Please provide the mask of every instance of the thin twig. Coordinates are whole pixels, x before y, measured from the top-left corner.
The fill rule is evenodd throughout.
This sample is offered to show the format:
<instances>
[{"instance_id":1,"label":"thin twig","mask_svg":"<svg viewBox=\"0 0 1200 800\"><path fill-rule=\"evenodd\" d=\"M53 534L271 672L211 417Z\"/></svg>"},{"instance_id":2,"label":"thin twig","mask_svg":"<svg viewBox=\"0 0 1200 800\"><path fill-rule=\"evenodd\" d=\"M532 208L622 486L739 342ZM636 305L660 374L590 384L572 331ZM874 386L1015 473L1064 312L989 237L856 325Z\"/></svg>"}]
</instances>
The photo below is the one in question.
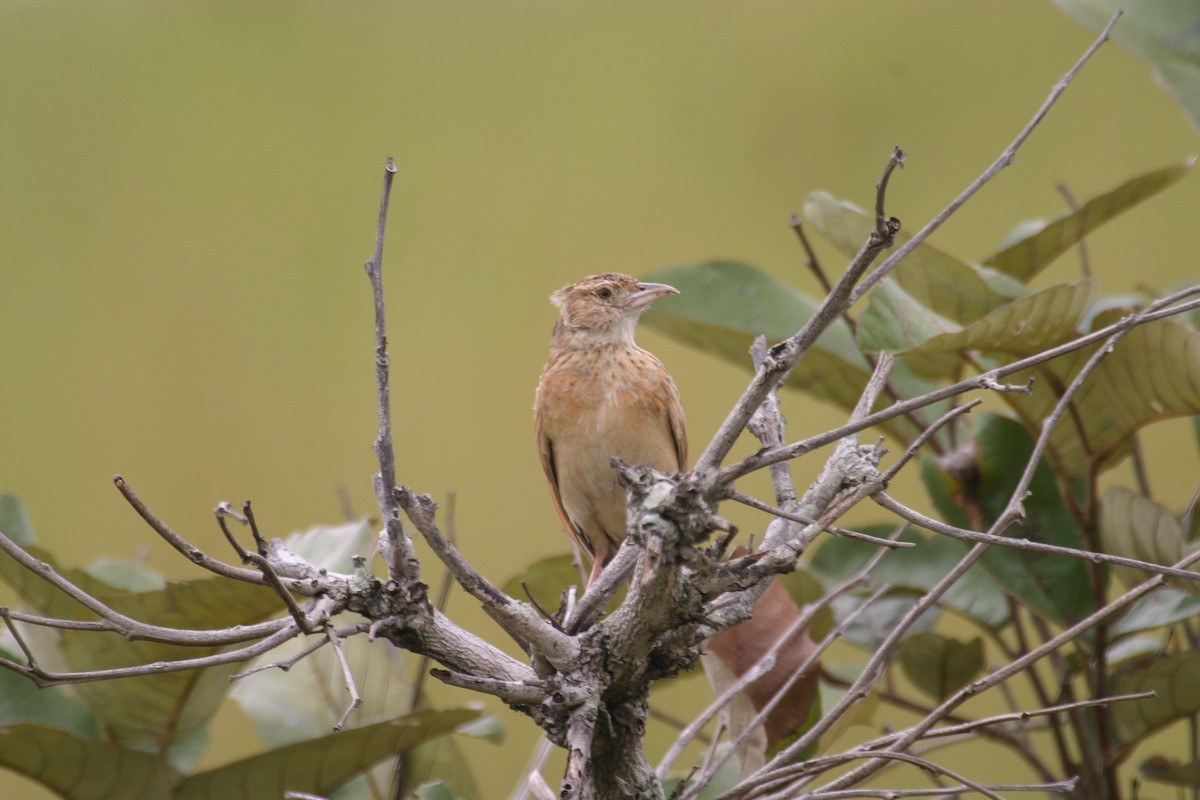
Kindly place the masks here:
<instances>
[{"instance_id":1,"label":"thin twig","mask_svg":"<svg viewBox=\"0 0 1200 800\"><path fill-rule=\"evenodd\" d=\"M1178 569L1149 562L1105 553L1078 549L1041 542L960 528L929 517L899 502L885 492L880 492L872 497L879 505L913 524L939 534L990 545L1076 558L1087 562L1112 564L1192 582L1200 582L1200 572Z\"/></svg>"},{"instance_id":2,"label":"thin twig","mask_svg":"<svg viewBox=\"0 0 1200 800\"><path fill-rule=\"evenodd\" d=\"M751 496L732 490L727 497L732 500L783 519L805 525L821 525L819 521L804 515L791 513L765 503ZM902 549L915 547L916 543L890 540L833 525L825 525L822 529L839 536L854 539L890 549Z\"/></svg>"},{"instance_id":3,"label":"thin twig","mask_svg":"<svg viewBox=\"0 0 1200 800\"><path fill-rule=\"evenodd\" d=\"M342 671L346 688L351 697L351 701L333 728L334 732L343 730L346 723L352 713L362 706L363 701L360 695L340 638L332 626L325 627L325 633L331 645Z\"/></svg>"},{"instance_id":4,"label":"thin twig","mask_svg":"<svg viewBox=\"0 0 1200 800\"><path fill-rule=\"evenodd\" d=\"M715 762L708 766L684 794L682 800L693 800L699 796L699 791L707 785L726 762L736 754L758 727L764 723L768 715L783 701L796 682L816 666L821 655L836 641L841 638L853 623L877 601L891 590L890 584L883 584L872 592L827 634L766 703L756 711L755 716L731 743L729 748ZM862 582L878 563L885 551L880 549L856 576L842 585L848 590L854 584ZM828 595L820 599L820 604L835 599ZM732 701L732 694L725 702ZM726 690L722 697L730 691Z\"/></svg>"},{"instance_id":5,"label":"thin twig","mask_svg":"<svg viewBox=\"0 0 1200 800\"><path fill-rule=\"evenodd\" d=\"M48 621L44 618L14 613L12 618L56 628L74 628L82 630L115 630L131 641L136 639L187 646L206 647L228 645L252 640L271 635L293 624L291 620L280 619L267 622L218 630L188 630L147 624L120 613L60 575L48 562L34 557L6 536L0 533L0 548L22 566L105 620L109 627L88 626L63 620ZM247 570L260 579L259 573Z\"/></svg>"},{"instance_id":6,"label":"thin twig","mask_svg":"<svg viewBox=\"0 0 1200 800\"><path fill-rule=\"evenodd\" d=\"M769 393L781 383L822 334L850 306L852 289L881 251L891 246L897 229L885 220L885 225L874 230L832 290L802 328L790 338L770 349L768 360L760 369L697 461L693 472L703 475L719 467L753 414ZM903 154L896 150L888 161L883 174L889 175ZM881 207L886 181L881 179L877 207Z\"/></svg>"},{"instance_id":7,"label":"thin twig","mask_svg":"<svg viewBox=\"0 0 1200 800\"><path fill-rule=\"evenodd\" d=\"M1086 237L1080 236L1077 242L1081 272L1084 278L1091 278L1092 275L1088 250L1086 244ZM1071 191L1064 181L1056 184L1056 188L1066 203L1069 210L1073 213L1078 210L1078 205Z\"/></svg>"},{"instance_id":8,"label":"thin twig","mask_svg":"<svg viewBox=\"0 0 1200 800\"><path fill-rule=\"evenodd\" d=\"M129 504L166 542L192 562L218 575L249 583L264 584L265 580L261 573L255 570L236 567L213 558L186 540L153 513L149 508L136 494L121 475L116 475L113 479L115 486ZM287 581L288 589L297 593L309 595L314 594L316 590L305 582L297 581Z\"/></svg>"},{"instance_id":9,"label":"thin twig","mask_svg":"<svg viewBox=\"0 0 1200 800\"><path fill-rule=\"evenodd\" d=\"M399 507L393 492L396 485L395 456L393 445L390 400L388 343L382 273L383 249L391 187L397 170L393 160L390 156L386 162L380 202L374 250L371 257L364 265L372 286L375 312L375 356L379 427L374 446L380 469L375 481L376 498L384 521L386 542L384 552L390 579L399 581L404 577L417 579L418 563L412 549L412 544L404 530Z\"/></svg>"},{"instance_id":10,"label":"thin twig","mask_svg":"<svg viewBox=\"0 0 1200 800\"><path fill-rule=\"evenodd\" d=\"M802 219L799 214L793 213L789 219L789 224L796 234L805 253L805 264L821 285L824 294L828 295L832 290L832 285L827 276L804 229Z\"/></svg>"},{"instance_id":11,"label":"thin twig","mask_svg":"<svg viewBox=\"0 0 1200 800\"><path fill-rule=\"evenodd\" d=\"M1118 10L1109 21L1099 36L1071 68L1054 84L1049 95L1022 130L994 162L957 197L908 241L898 249L870 275L865 278L852 295L851 302L855 302L863 296L913 250L922 243L956 211L1002 170L1012 163L1017 151L1028 138L1090 58L1108 39L1112 28L1124 11Z\"/></svg>"},{"instance_id":12,"label":"thin twig","mask_svg":"<svg viewBox=\"0 0 1200 800\"><path fill-rule=\"evenodd\" d=\"M998 378L1022 371L1107 339L1115 334L1154 321L1187 312L1200 307L1200 300L1192 300L1177 305L1173 303L1200 293L1200 284L1183 289L1156 302L1141 311L1127 316L1109 325L1047 350L993 369L986 373L954 383L912 399L901 401L866 417L782 447L766 448L720 470L714 482L717 486L729 484L749 473L781 461L793 459L845 437L909 412L964 393L973 389L986 389Z\"/></svg>"}]
</instances>

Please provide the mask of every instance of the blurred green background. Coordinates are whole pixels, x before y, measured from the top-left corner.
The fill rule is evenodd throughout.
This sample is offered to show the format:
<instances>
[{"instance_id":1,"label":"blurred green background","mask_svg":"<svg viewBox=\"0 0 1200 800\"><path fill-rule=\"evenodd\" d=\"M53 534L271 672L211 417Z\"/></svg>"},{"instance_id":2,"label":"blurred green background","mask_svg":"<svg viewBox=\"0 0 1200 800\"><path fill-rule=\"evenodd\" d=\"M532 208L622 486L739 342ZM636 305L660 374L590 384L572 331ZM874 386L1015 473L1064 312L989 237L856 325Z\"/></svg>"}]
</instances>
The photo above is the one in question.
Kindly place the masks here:
<instances>
[{"instance_id":1,"label":"blurred green background","mask_svg":"<svg viewBox=\"0 0 1200 800\"><path fill-rule=\"evenodd\" d=\"M25 498L41 542L72 564L105 555L139 556L173 577L196 574L136 519L109 483L119 471L161 516L201 547L225 553L211 510L221 500L253 499L259 520L272 536L341 518L340 486L359 515L371 511L375 420L370 292L361 265L371 251L383 160L394 155L399 167L385 259L399 478L424 492L456 490L460 547L493 580L503 581L533 559L565 549L533 446L530 409L553 318L548 293L583 275L607 269L642 273L687 260L724 256L749 261L817 295L786 218L818 187L866 205L893 144L906 148L909 165L893 179L889 210L915 231L996 157L1093 37L1043 0L985 3L907 2L607 3L11 2L0 5L0 419L0 489ZM972 259L990 252L1017 221L1062 210L1057 181L1084 198L1141 171L1181 160L1197 149L1197 135L1141 62L1111 44L1089 65L1008 170L932 238L935 244ZM1106 294L1165 287L1197 276L1190 254L1200 186L1193 176L1089 239L1094 269ZM645 331L640 341L668 363L685 397L693 450L698 453L746 382L744 373ZM1180 507L1194 488L1197 463L1187 424L1153 427L1147 437L1157 501ZM511 737L503 750L479 744L480 772L507 788L534 740L534 726L501 709ZM206 764L222 763L257 746L230 713L222 716ZM784 401L793 434L835 424L843 415L791 394ZM471 602L456 594L449 611L498 642L499 634ZM33 797L40 792L0 772L0 796ZM1043 286L1078 275L1073 254L1038 280ZM916 502L920 490L909 481L897 493ZM746 515L737 520L751 531L764 521ZM444 692L445 703L476 699Z\"/></svg>"}]
</instances>

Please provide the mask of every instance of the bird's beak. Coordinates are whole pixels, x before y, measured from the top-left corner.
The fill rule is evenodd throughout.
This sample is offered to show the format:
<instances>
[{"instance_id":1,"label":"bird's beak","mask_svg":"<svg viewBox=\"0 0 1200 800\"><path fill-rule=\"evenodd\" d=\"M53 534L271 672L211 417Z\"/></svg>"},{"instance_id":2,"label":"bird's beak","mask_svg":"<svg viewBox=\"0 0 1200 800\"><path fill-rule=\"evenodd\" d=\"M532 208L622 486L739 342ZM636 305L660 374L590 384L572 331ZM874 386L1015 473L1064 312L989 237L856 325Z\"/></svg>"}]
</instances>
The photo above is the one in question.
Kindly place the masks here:
<instances>
[{"instance_id":1,"label":"bird's beak","mask_svg":"<svg viewBox=\"0 0 1200 800\"><path fill-rule=\"evenodd\" d=\"M638 290L626 297L623 305L628 309L644 308L655 301L666 296L680 293L676 289L666 283L638 283Z\"/></svg>"}]
</instances>

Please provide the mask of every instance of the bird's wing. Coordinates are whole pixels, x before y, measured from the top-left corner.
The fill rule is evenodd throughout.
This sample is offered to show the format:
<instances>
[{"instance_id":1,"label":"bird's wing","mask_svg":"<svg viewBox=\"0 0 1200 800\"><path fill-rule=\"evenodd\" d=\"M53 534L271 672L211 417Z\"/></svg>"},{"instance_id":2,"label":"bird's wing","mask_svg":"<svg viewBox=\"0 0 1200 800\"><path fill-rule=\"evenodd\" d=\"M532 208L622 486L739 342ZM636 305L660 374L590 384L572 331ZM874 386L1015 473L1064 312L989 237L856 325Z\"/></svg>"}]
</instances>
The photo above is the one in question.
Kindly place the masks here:
<instances>
[{"instance_id":1,"label":"bird's wing","mask_svg":"<svg viewBox=\"0 0 1200 800\"><path fill-rule=\"evenodd\" d=\"M569 517L562 502L554 456L553 441L544 433L541 414L536 414L535 425L538 445L541 462L547 478L555 508L564 529L591 560L595 560L594 550L590 542L580 529Z\"/></svg>"},{"instance_id":2,"label":"bird's wing","mask_svg":"<svg viewBox=\"0 0 1200 800\"><path fill-rule=\"evenodd\" d=\"M675 449L678 460L678 471L684 471L688 469L688 445L684 412L680 396L673 382L669 386L668 400L666 406L670 432L674 440Z\"/></svg>"}]
</instances>

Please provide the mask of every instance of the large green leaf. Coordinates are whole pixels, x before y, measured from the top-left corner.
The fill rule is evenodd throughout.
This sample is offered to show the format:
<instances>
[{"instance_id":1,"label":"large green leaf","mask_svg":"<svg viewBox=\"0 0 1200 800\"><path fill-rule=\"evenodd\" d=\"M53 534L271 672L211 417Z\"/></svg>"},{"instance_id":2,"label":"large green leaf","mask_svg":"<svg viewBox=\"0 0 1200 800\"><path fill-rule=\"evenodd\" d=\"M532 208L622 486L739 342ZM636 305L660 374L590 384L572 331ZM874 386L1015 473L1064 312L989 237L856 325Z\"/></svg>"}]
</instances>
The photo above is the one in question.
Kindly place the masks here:
<instances>
[{"instance_id":1,"label":"large green leaf","mask_svg":"<svg viewBox=\"0 0 1200 800\"><path fill-rule=\"evenodd\" d=\"M975 322L962 327L927 309L897 286L886 281L871 293L870 305L859 322L859 338L861 346L868 351L889 350L899 354L904 363L920 375L947 377L957 374L963 366L962 354L972 351L1018 358L1042 351L1072 338L1091 301L1093 288L1088 280L1050 287L994 309Z\"/></svg>"},{"instance_id":2,"label":"large green leaf","mask_svg":"<svg viewBox=\"0 0 1200 800\"><path fill-rule=\"evenodd\" d=\"M1026 290L1022 284L994 269L969 263L948 254L926 243L919 246L899 263L889 276L919 303L938 315L962 324L975 321L994 308L1004 305L1023 295ZM859 250L874 226L874 217L850 203L838 200L825 192L814 192L807 200L804 207L804 219L847 256L853 255ZM897 245L907 242L910 237L902 232L895 237Z\"/></svg>"},{"instance_id":3,"label":"large green leaf","mask_svg":"<svg viewBox=\"0 0 1200 800\"><path fill-rule=\"evenodd\" d=\"M1200 596L1169 587L1162 587L1153 591L1136 601L1114 620L1109 629L1110 636L1116 638L1143 631L1152 630L1176 623L1182 620L1200 616ZM1106 552L1114 552L1106 546Z\"/></svg>"},{"instance_id":4,"label":"large green leaf","mask_svg":"<svg viewBox=\"0 0 1200 800\"><path fill-rule=\"evenodd\" d=\"M979 416L972 440L940 463L929 457L922 462L922 478L942 518L955 526L985 531L1003 511L1031 455L1034 441L1018 422L992 414ZM1090 581L1082 560L993 545L980 562L1015 600L1064 625L1078 620L1091 611ZM1005 535L1080 549L1084 543L1064 504L1051 468L1044 460L1037 465L1025 504L1025 518L1008 529Z\"/></svg>"},{"instance_id":5,"label":"large green leaf","mask_svg":"<svg viewBox=\"0 0 1200 800\"><path fill-rule=\"evenodd\" d=\"M868 578L871 588L884 585L924 592L941 580L958 562L967 551L967 547L960 541L910 528L900 538L916 547L894 549L885 554ZM1004 590L986 570L977 565L971 569L944 594L938 604L962 614L988 628L997 628L1007 623L1009 616L1009 606ZM844 581L857 573L877 550L877 546L847 537L828 536L824 538L809 563L813 570L831 580ZM887 536L892 530L887 526L871 526L865 531L877 536Z\"/></svg>"},{"instance_id":6,"label":"large green leaf","mask_svg":"<svg viewBox=\"0 0 1200 800\"><path fill-rule=\"evenodd\" d=\"M1002 249L986 259L984 263L1022 281L1028 281L1055 259L1080 241L1083 237L1126 210L1151 197L1179 180L1190 170L1193 161L1182 164L1151 171L1135 177L1108 191L1089 199L1077 208L1050 221L1041 229Z\"/></svg>"},{"instance_id":7,"label":"large green leaf","mask_svg":"<svg viewBox=\"0 0 1200 800\"><path fill-rule=\"evenodd\" d=\"M1128 451L1129 437L1141 427L1157 420L1200 413L1200 333L1180 320L1169 318L1144 324L1129 332L1104 359L1073 399L1071 411L1059 423L1050 436L1049 459L1067 476L1085 476L1091 468L1102 469L1115 465ZM1104 343L1071 352L1039 367L1011 375L1007 380L1018 384L1035 377L1032 395L1005 393L1002 397L1015 408L1028 428L1036 431L1091 355ZM1092 323L1094 330L1117 321L1126 312L1113 308L1096 316Z\"/></svg>"},{"instance_id":8,"label":"large green leaf","mask_svg":"<svg viewBox=\"0 0 1200 800\"><path fill-rule=\"evenodd\" d=\"M1106 552L1163 566L1173 565L1196 546L1185 541L1183 529L1173 513L1164 507L1128 489L1121 487L1111 487L1104 494L1101 504L1101 541ZM1129 567L1117 567L1116 572L1129 586L1139 583L1150 577L1148 572ZM1172 583L1178 588L1200 595L1200 571L1196 581L1179 580Z\"/></svg>"},{"instance_id":9,"label":"large green leaf","mask_svg":"<svg viewBox=\"0 0 1200 800\"><path fill-rule=\"evenodd\" d=\"M647 280L669 283L681 293L658 303L643 317L647 324L684 342L748 368L752 366L747 350L756 335L764 335L771 344L792 336L812 317L818 303L750 265L725 260L679 265L645 276ZM790 377L790 384L844 407L853 407L870 373L870 365L858 350L851 331L844 321L836 320Z\"/></svg>"},{"instance_id":10,"label":"large green leaf","mask_svg":"<svg viewBox=\"0 0 1200 800\"><path fill-rule=\"evenodd\" d=\"M712 261L677 266L648 275L646 279L668 283L680 290L680 295L659 302L643 316L646 323L671 337L747 369L753 368L747 349L755 337L762 334L772 344L794 335L812 316L818 304L791 287L749 265L734 262ZM869 377L872 368L860 351L847 323L838 318L790 374L787 385L848 410L854 408ZM894 371L892 382L904 396L915 396L931 389L929 383L913 378L904 367ZM922 429L903 417L884 426L887 431L905 443L912 440Z\"/></svg>"},{"instance_id":11,"label":"large green leaf","mask_svg":"<svg viewBox=\"0 0 1200 800\"><path fill-rule=\"evenodd\" d=\"M81 738L96 738L99 733L99 727L95 718L84 704L70 694L66 687L61 686L41 688L20 674L7 670L0 670L0 725L33 722L60 729ZM19 663L24 660L21 656L0 648L0 656Z\"/></svg>"},{"instance_id":12,"label":"large green leaf","mask_svg":"<svg viewBox=\"0 0 1200 800\"><path fill-rule=\"evenodd\" d=\"M1117 742L1122 745L1132 744L1147 734L1172 722L1200 712L1200 653L1200 649L1167 656L1147 664L1140 664L1132 667L1113 682L1110 694L1121 694L1154 691L1156 696L1144 699L1113 704L1110 711Z\"/></svg>"},{"instance_id":13,"label":"large green leaf","mask_svg":"<svg viewBox=\"0 0 1200 800\"><path fill-rule=\"evenodd\" d=\"M113 743L92 739L81 739L67 732L31 723L0 727L0 765L26 776L48 787L67 800L137 800L172 797L172 786L181 778L164 760L154 755L125 748Z\"/></svg>"},{"instance_id":14,"label":"large green leaf","mask_svg":"<svg viewBox=\"0 0 1200 800\"><path fill-rule=\"evenodd\" d=\"M963 642L929 631L912 636L905 641L900 652L900 663L906 675L913 684L939 701L943 700L967 684L982 672L984 665L983 640L979 637Z\"/></svg>"},{"instance_id":15,"label":"large green leaf","mask_svg":"<svg viewBox=\"0 0 1200 800\"><path fill-rule=\"evenodd\" d=\"M270 797L282 797L286 790L326 795L382 759L452 732L461 725L479 716L480 712L466 709L446 711L422 711L397 719L343 731L291 744L212 770L194 775L183 781L174 797L180 800L207 800L220 797L224 800L257 800Z\"/></svg>"},{"instance_id":16,"label":"large green leaf","mask_svg":"<svg viewBox=\"0 0 1200 800\"><path fill-rule=\"evenodd\" d=\"M329 734L349 702L341 669L331 648L324 646L285 671L274 669L258 671L238 680L231 693L268 747L278 747ZM364 705L347 723L354 728L401 717L411 712L413 685L409 656L388 643L357 636L343 640L343 650ZM286 538L285 547L317 566L340 571L350 570L352 555L368 552L374 534L369 524L362 522L339 526L313 528ZM481 795L466 761L454 738L440 738L407 751L411 787L429 780L440 779L462 800L474 800ZM255 667L288 659L313 643L308 639L295 639L254 661ZM372 797L368 779L361 777L337 792L338 800ZM387 785L394 767L390 761L379 765L371 772L377 785ZM503 732L490 716L475 723L490 723L483 736L502 738ZM335 620L334 625L348 625L356 615L347 614L345 620Z\"/></svg>"},{"instance_id":17,"label":"large green leaf","mask_svg":"<svg viewBox=\"0 0 1200 800\"><path fill-rule=\"evenodd\" d=\"M1194 34L1200 27L1200 6L1190 0L1172 0L1130 3L1119 0L1055 0L1060 7L1090 29L1099 32L1119 7L1126 13L1115 27L1112 36L1120 44L1148 62L1163 84L1171 90L1194 126L1200 130L1200 38Z\"/></svg>"},{"instance_id":18,"label":"large green leaf","mask_svg":"<svg viewBox=\"0 0 1200 800\"><path fill-rule=\"evenodd\" d=\"M158 751L204 727L230 689L229 676L244 667L235 663L202 670L177 671L144 676L134 680L105 681L81 684L75 690L114 736L125 745ZM145 622L184 629L218 629L253 623L282 610L282 602L268 588L217 578L168 583L163 590L105 595L100 598L115 610ZM63 633L60 646L65 668L77 671L105 669L198 657L221 652L224 648L189 648L143 641L129 641L116 634L71 632ZM87 619L91 613L80 609L73 616Z\"/></svg>"}]
</instances>

